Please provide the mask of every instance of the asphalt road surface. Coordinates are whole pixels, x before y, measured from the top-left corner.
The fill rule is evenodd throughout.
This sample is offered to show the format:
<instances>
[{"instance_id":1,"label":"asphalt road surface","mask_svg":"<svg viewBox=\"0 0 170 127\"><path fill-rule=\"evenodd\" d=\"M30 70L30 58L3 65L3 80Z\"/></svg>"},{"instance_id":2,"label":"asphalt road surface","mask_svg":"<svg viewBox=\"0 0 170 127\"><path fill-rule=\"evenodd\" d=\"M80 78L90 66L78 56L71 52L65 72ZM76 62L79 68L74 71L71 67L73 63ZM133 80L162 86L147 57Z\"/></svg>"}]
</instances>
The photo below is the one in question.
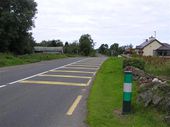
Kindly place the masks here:
<instances>
[{"instance_id":1,"label":"asphalt road surface","mask_svg":"<svg viewBox=\"0 0 170 127\"><path fill-rule=\"evenodd\" d=\"M71 58L41 62L32 64L10 67L0 68L0 127L85 127L86 125L84 121L86 114L86 101L90 85L97 71L102 63L107 58L103 57L97 57L93 58L87 57L89 58Z\"/></svg>"}]
</instances>

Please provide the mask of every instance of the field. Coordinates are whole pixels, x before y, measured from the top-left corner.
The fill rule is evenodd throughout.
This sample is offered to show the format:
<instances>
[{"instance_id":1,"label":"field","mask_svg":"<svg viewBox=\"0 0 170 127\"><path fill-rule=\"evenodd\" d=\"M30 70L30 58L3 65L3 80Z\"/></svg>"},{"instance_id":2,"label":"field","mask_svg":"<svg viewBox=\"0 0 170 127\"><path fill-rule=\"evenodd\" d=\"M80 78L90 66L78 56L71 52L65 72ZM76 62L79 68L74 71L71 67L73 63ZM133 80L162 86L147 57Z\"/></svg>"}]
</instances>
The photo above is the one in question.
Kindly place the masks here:
<instances>
[{"instance_id":1,"label":"field","mask_svg":"<svg viewBox=\"0 0 170 127\"><path fill-rule=\"evenodd\" d=\"M88 99L88 110L87 123L88 123L90 127L168 127L162 120L161 116L158 112L151 108L145 108L137 103L136 101L137 93L137 86L135 82L133 84L133 100L132 98L133 113L125 116L120 115L122 107L123 83L123 76L124 78L122 67L122 59L120 58L109 58L102 66L98 73L97 74Z\"/></svg>"},{"instance_id":2,"label":"field","mask_svg":"<svg viewBox=\"0 0 170 127\"><path fill-rule=\"evenodd\" d=\"M6 53L4 54L5 53L0 53L0 67L10 66L15 65L25 64L38 62L46 60L49 60L62 58L71 57L71 55L59 54L31 54L19 56L14 56L16 55Z\"/></svg>"}]
</instances>

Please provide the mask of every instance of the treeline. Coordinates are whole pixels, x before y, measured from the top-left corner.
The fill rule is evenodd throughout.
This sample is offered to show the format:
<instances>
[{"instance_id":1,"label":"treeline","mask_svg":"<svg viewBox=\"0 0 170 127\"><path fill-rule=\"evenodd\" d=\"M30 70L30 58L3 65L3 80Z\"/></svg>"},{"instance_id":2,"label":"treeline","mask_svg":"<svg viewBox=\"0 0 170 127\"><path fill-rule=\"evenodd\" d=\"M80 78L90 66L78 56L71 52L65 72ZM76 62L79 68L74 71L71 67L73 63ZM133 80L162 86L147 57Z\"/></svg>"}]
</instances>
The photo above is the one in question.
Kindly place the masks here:
<instances>
[{"instance_id":1,"label":"treeline","mask_svg":"<svg viewBox=\"0 0 170 127\"><path fill-rule=\"evenodd\" d=\"M78 54L84 55L86 56L91 55L94 51L94 44L92 39L90 35L89 34L85 34L80 37L79 41L76 41L72 43L65 42L67 43L63 44L63 42L59 40L43 41L39 44L35 42L31 32L30 32L34 26L34 22L35 16L37 12L37 3L33 0L0 0L0 52L10 52L19 55L24 54L28 54L33 52L33 47L36 46L43 46L52 47L63 46L64 48L65 53Z\"/></svg>"},{"instance_id":2,"label":"treeline","mask_svg":"<svg viewBox=\"0 0 170 127\"><path fill-rule=\"evenodd\" d=\"M58 47L62 46L63 48L63 42L60 40L47 40L49 41L44 40L40 43L36 43L35 46L49 47Z\"/></svg>"},{"instance_id":3,"label":"treeline","mask_svg":"<svg viewBox=\"0 0 170 127\"><path fill-rule=\"evenodd\" d=\"M125 54L131 53L129 54L131 54L133 47L133 45L132 44L124 46L119 46L119 44L117 43L112 44L109 48L108 44L101 44L101 45L98 50L98 52L104 55L111 56L117 56L124 53Z\"/></svg>"},{"instance_id":4,"label":"treeline","mask_svg":"<svg viewBox=\"0 0 170 127\"><path fill-rule=\"evenodd\" d=\"M63 47L64 49L64 53L71 54L77 54L87 56L92 55L90 56L94 56L95 54L94 45L93 38L92 40L91 35L87 34L83 34L85 35L82 35L78 41L75 41L71 43L66 42L64 43L60 40L50 40L46 41L44 40L40 43L36 43L35 46L51 47Z\"/></svg>"}]
</instances>

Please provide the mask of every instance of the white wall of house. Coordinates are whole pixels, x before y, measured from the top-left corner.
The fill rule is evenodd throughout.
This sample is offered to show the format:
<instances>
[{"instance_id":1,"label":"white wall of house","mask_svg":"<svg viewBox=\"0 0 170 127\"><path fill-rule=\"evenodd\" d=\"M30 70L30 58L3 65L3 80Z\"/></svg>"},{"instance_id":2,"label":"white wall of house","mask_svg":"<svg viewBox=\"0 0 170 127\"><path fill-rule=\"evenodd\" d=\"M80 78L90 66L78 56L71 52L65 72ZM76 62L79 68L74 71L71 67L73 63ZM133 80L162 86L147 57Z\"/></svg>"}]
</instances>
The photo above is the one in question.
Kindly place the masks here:
<instances>
[{"instance_id":1,"label":"white wall of house","mask_svg":"<svg viewBox=\"0 0 170 127\"><path fill-rule=\"evenodd\" d=\"M155 41L154 41L151 43L145 47L144 47L143 51L143 55L146 56L153 56L154 54L154 50L155 50L162 46L159 42Z\"/></svg>"}]
</instances>

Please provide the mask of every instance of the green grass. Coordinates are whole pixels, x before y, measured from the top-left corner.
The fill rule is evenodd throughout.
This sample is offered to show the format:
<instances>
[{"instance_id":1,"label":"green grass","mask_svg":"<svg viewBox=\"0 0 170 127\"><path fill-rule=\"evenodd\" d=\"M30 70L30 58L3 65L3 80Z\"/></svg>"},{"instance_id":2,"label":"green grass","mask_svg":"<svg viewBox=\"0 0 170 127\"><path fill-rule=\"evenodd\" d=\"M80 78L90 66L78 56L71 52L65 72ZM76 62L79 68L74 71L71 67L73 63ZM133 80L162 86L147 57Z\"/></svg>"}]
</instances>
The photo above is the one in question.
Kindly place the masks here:
<instances>
[{"instance_id":1,"label":"green grass","mask_svg":"<svg viewBox=\"0 0 170 127\"><path fill-rule=\"evenodd\" d=\"M91 127L167 127L167 125L166 124L162 122L161 116L158 112L153 109L149 108L145 108L140 105L136 103L137 90L136 83L133 84L133 99L132 103L133 107L133 113L129 115L125 116L118 115L113 111L118 110L122 111L121 110L122 106L123 86L123 76L122 63L122 59L120 58L109 58L107 61L106 60L97 74L88 99L88 111L87 122L90 126Z\"/></svg>"},{"instance_id":2,"label":"green grass","mask_svg":"<svg viewBox=\"0 0 170 127\"><path fill-rule=\"evenodd\" d=\"M49 60L63 58L70 57L73 55L57 54L31 54L19 56L15 56L11 54L5 53L0 53L0 67L10 66L15 65L25 64L38 62L46 60Z\"/></svg>"}]
</instances>

